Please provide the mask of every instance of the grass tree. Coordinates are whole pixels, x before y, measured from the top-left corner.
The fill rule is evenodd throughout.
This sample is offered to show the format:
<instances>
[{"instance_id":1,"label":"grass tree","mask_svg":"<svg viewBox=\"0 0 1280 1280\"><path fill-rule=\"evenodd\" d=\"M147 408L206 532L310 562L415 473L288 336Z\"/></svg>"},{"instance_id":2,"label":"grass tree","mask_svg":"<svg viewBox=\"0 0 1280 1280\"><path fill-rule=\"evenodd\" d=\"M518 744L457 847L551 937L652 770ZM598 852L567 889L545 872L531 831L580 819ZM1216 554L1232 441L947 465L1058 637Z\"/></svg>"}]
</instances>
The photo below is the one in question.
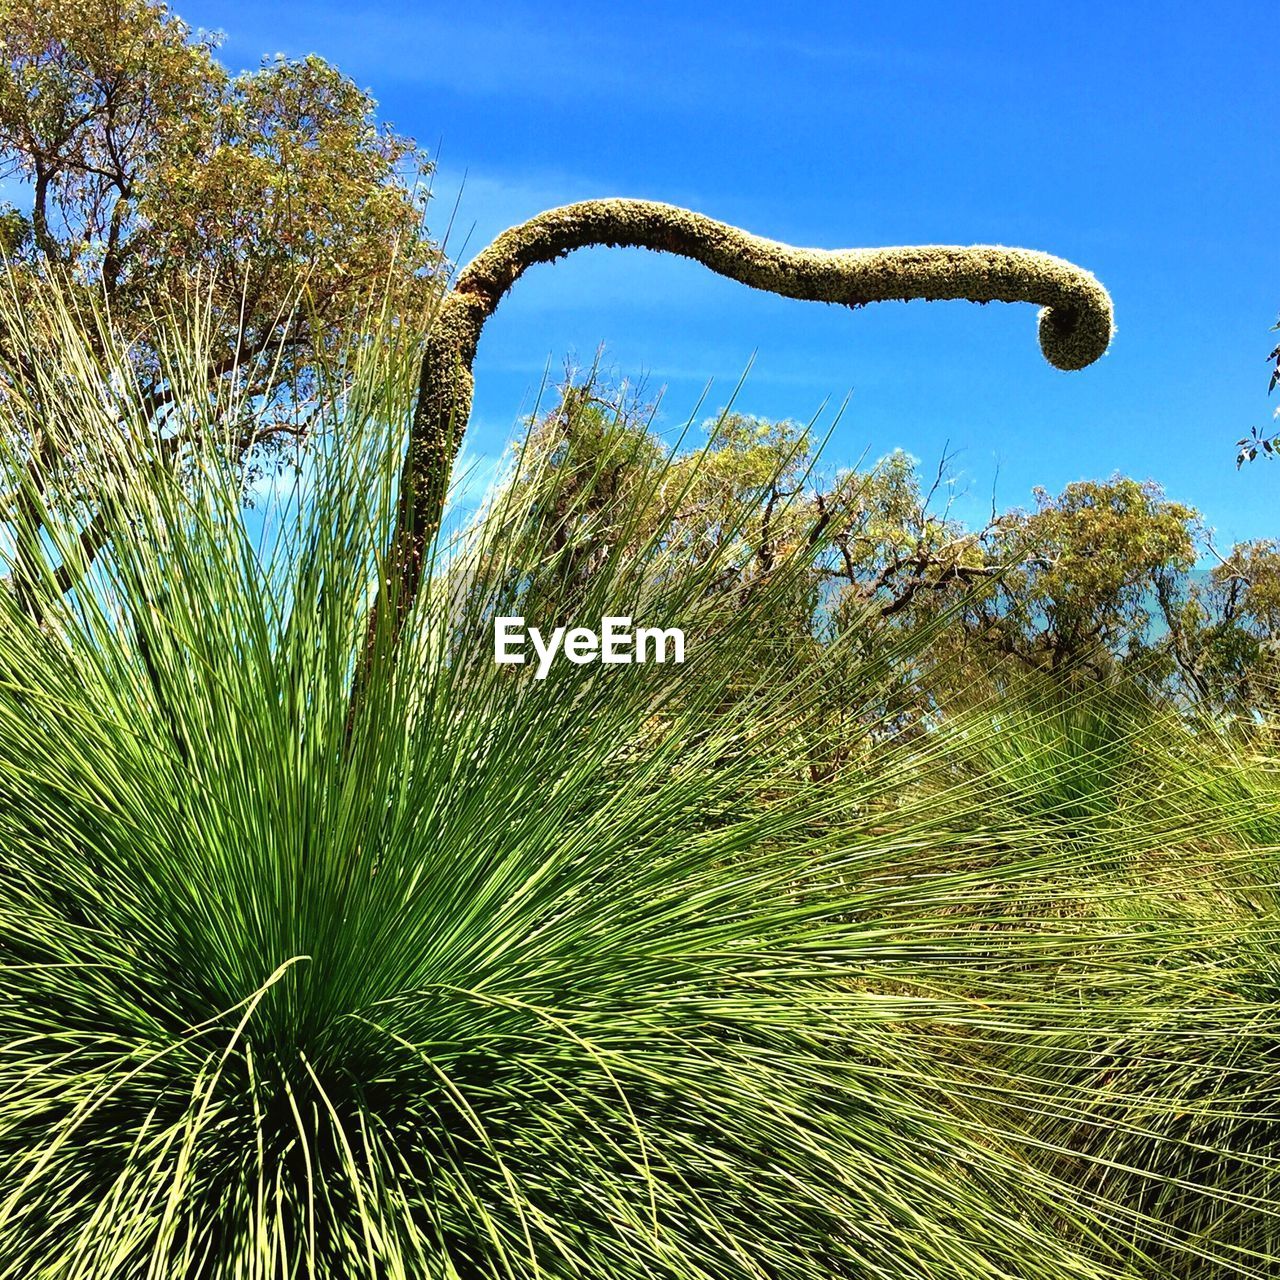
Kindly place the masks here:
<instances>
[{"instance_id":1,"label":"grass tree","mask_svg":"<svg viewBox=\"0 0 1280 1280\"><path fill-rule=\"evenodd\" d=\"M799 666L773 639L812 566L812 547L783 552L751 593L718 591L735 539L710 550L652 528L646 484L623 489L620 537L583 576L576 608L683 627L691 639L685 666L554 666L545 680L492 661L492 618L537 604L551 518L593 507L581 473L545 477L578 488L522 508L502 489L449 546L434 537L441 476L462 429L478 327L522 268L577 243L624 239L609 219L631 209L651 248L688 249L727 275L852 304L897 295L1039 300L1046 354L1067 366L1101 353L1111 326L1104 294L1075 268L1013 250L904 250L828 256L769 245L690 214L622 202L547 215L502 238L459 277L422 351L402 329L355 335L328 379L310 467L249 532L233 438L257 409L242 390L210 402L198 322L158 344L193 444L179 460L150 431L138 371L88 315L48 306L32 388L52 437L75 436L109 530L100 556L82 544L85 510L37 494L45 537L30 549L35 612L0 591L0 1280L570 1280L1166 1280L1273 1275L1278 1220L1274 1176L1274 776L1136 699L1062 704L1071 691L969 704L939 732L834 752L860 718L817 715L834 680L856 713L912 655L909 632L869 657L844 633ZM419 576L395 597L397 627L369 625L388 578L388 549L418 538ZM351 693L371 643L377 679ZM28 463L20 447L0 460L15 475ZM759 516L746 496L727 524Z\"/></svg>"},{"instance_id":2,"label":"grass tree","mask_svg":"<svg viewBox=\"0 0 1280 1280\"><path fill-rule=\"evenodd\" d=\"M39 618L0 594L0 1277L72 1280L246 1280L526 1277L817 1277L880 1275L1115 1276L1118 1241L1105 1242L1099 1260L1055 1241L1066 1198L965 1101L954 1067L900 1028L954 1013L954 1000L908 990L964 968L964 949L913 937L908 915L883 932L912 844L864 830L874 788L855 775L820 792L800 785L789 722L804 690L767 642L783 583L729 608L711 587L722 564L663 559L661 549L612 556L583 605L683 623L700 639L685 668L558 667L545 682L490 661L492 614L518 611L545 531L492 512L427 578L353 720L349 689L394 512L396 472L413 402L413 352L395 341L354 344L315 457L315 493L275 510L272 536L249 536L231 449L214 449L219 424L244 407L184 398L201 444L180 468L155 444L127 358L55 313L61 359L38 368L50 433L76 432L112 523L107 547L76 591L62 592L57 570L80 555L78 511L43 508ZM198 387L202 361L176 341L165 348L173 383ZM933 877L927 897L942 910L963 895L964 870Z\"/></svg>"}]
</instances>

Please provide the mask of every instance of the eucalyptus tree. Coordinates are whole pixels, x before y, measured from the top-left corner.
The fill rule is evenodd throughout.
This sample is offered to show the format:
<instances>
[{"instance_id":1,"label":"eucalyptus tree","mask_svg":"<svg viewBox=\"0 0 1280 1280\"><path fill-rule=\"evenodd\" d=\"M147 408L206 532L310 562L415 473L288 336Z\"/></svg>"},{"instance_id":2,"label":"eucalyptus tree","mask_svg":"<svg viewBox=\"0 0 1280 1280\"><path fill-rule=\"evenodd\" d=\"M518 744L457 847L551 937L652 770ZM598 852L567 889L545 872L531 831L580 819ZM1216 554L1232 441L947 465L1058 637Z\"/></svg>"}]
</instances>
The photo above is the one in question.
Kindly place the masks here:
<instances>
[{"instance_id":1,"label":"eucalyptus tree","mask_svg":"<svg viewBox=\"0 0 1280 1280\"><path fill-rule=\"evenodd\" d=\"M381 310L418 324L439 288L440 255L423 224L428 157L408 138L377 122L373 98L319 56L265 59L260 67L233 75L216 58L218 38L192 29L163 4L142 0L97 3L0 0L0 178L12 179L13 202L0 201L0 285L14 295L19 315L54 288L109 319L103 356L120 340L141 389L148 428L174 454L192 443L176 419L181 392L164 374L172 365L157 348L176 321L187 328L199 316L199 376L215 400L234 382L244 407L270 392L270 413L244 413L227 433L246 472L279 459L282 447L305 436L315 414L318 361L332 361L353 326ZM0 528L9 523L16 540L18 586L36 569L42 502L55 491L86 506L86 543L99 550L109 524L84 481L90 472L73 440L55 440L46 428L47 408L31 402L28 413L7 415L10 441L27 459L21 483L0 492ZM37 386L30 361L59 362L56 327L44 333L29 315L20 326L0 326L0 394L23 406Z\"/></svg>"}]
</instances>

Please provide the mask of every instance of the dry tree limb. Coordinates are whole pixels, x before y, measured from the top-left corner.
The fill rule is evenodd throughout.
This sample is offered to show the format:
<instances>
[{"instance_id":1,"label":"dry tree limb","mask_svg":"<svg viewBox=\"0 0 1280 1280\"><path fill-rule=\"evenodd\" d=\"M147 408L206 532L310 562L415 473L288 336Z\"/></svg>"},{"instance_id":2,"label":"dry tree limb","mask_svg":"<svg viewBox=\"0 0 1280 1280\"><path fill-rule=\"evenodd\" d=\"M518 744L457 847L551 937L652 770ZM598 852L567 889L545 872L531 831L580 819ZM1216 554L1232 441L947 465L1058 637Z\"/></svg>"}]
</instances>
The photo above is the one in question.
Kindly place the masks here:
<instances>
[{"instance_id":1,"label":"dry tree limb","mask_svg":"<svg viewBox=\"0 0 1280 1280\"><path fill-rule=\"evenodd\" d=\"M503 233L464 268L443 300L425 344L418 399L400 487L400 503L384 589L394 597L396 633L420 586L424 556L440 525L451 467L467 426L473 391L472 367L482 329L505 294L528 268L588 246L640 247L687 257L751 287L792 298L858 307L877 301L916 299L1039 303L1039 340L1046 359L1059 369L1074 370L1092 363L1106 351L1113 331L1111 298L1093 275L1062 259L1040 252L996 246L934 246L841 250L798 248L767 239L674 205L631 199L597 199L549 210Z\"/></svg>"}]
</instances>

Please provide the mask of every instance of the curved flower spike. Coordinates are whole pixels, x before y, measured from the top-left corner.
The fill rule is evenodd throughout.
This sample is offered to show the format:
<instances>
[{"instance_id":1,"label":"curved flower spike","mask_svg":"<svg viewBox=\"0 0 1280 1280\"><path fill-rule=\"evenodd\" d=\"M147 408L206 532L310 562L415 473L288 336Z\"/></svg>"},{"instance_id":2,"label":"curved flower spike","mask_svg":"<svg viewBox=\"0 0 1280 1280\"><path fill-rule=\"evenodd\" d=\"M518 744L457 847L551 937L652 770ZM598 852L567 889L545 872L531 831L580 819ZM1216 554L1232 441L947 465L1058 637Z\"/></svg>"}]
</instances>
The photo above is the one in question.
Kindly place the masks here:
<instances>
[{"instance_id":1,"label":"curved flower spike","mask_svg":"<svg viewBox=\"0 0 1280 1280\"><path fill-rule=\"evenodd\" d=\"M397 580L398 609L406 609L416 593L424 550L439 527L451 466L465 432L473 393L472 367L482 329L504 295L531 265L554 261L576 249L591 246L641 247L695 259L714 271L752 287L788 297L858 307L874 301L918 299L1040 303L1039 338L1044 357L1059 369L1074 370L1092 363L1106 351L1113 330L1111 297L1093 275L1062 259L1041 252L996 246L935 246L842 250L799 248L772 241L689 210L657 202L620 198L583 201L547 211L501 234L460 273L442 302L423 351L419 396L400 491L400 508L390 567Z\"/></svg>"}]
</instances>

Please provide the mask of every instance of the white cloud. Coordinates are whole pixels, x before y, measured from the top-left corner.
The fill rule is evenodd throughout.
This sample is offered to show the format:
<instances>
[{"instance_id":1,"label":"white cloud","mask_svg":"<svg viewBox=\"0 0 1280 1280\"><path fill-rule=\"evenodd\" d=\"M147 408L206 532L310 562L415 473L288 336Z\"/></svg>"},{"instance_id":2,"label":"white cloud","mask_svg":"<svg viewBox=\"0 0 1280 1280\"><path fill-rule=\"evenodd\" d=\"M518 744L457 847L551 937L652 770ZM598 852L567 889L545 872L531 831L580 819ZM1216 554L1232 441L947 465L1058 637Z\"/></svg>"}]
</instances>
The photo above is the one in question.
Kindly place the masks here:
<instances>
[{"instance_id":1,"label":"white cloud","mask_svg":"<svg viewBox=\"0 0 1280 1280\"><path fill-rule=\"evenodd\" d=\"M289 32L287 54L295 57L314 51L335 61L360 81L375 75L377 85L438 88L463 95L576 103L591 97L645 94L667 104L697 101L709 91L695 78L680 74L669 56L660 57L670 33L636 25L630 55L620 57L608 25L588 19L573 22L549 18L543 7L503 5L392 7L383 12L365 5L355 17L349 4L309 0L243 11L227 32L224 60L256 66L262 50L280 41L280 32Z\"/></svg>"},{"instance_id":2,"label":"white cloud","mask_svg":"<svg viewBox=\"0 0 1280 1280\"><path fill-rule=\"evenodd\" d=\"M451 165L446 158L437 167L432 179L432 200L428 219L434 235L445 238L444 250L454 261L465 264L504 230L552 207L602 194L600 184L588 176L561 171L503 175L467 170Z\"/></svg>"},{"instance_id":3,"label":"white cloud","mask_svg":"<svg viewBox=\"0 0 1280 1280\"><path fill-rule=\"evenodd\" d=\"M449 508L452 513L464 513L479 509L507 475L510 455L504 453L495 455L480 453L464 447L455 460L450 481Z\"/></svg>"},{"instance_id":4,"label":"white cloud","mask_svg":"<svg viewBox=\"0 0 1280 1280\"><path fill-rule=\"evenodd\" d=\"M434 235L444 239L445 254L462 267L504 231L546 210L584 199L622 196L653 199L700 209L714 216L717 212L698 191L613 189L611 183L580 172L553 170L506 174L460 170L444 161L435 170L428 221ZM512 298L524 314L548 311L578 313L585 307L614 309L714 307L726 294L740 291L743 286L716 278L702 266L670 255L643 250L598 247L579 250L558 263L535 266L513 291Z\"/></svg>"}]
</instances>

